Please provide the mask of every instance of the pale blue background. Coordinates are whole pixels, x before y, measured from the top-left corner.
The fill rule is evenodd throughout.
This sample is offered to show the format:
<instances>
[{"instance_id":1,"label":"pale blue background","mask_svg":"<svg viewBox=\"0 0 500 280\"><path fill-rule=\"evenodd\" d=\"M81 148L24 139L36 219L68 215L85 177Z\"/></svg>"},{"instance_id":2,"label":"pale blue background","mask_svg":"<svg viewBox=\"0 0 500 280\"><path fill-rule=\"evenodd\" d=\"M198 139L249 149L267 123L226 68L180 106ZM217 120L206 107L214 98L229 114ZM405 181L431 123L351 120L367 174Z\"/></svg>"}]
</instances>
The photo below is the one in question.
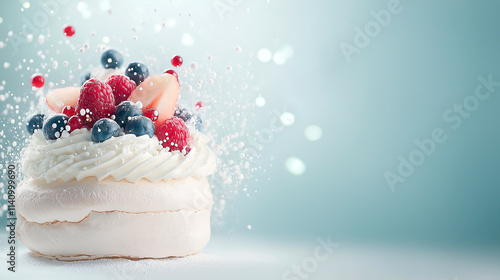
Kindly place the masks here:
<instances>
[{"instance_id":1,"label":"pale blue background","mask_svg":"<svg viewBox=\"0 0 500 280\"><path fill-rule=\"evenodd\" d=\"M35 0L25 12L20 12L22 0L5 2L1 11L0 40L6 44L0 51L2 62L8 61L11 65L7 70L0 66L0 77L7 82L2 94L9 90L16 96L30 95L30 86L20 84L27 81L33 70L13 71L23 58L39 60L35 53L40 49L50 49L52 56L59 57L59 70L51 74L51 82L67 78L67 69L60 65L66 59L74 70L76 65L98 64L98 54L78 62L80 56L65 45L60 29L69 22L76 26L78 36L70 39L72 45L81 46L87 42L94 50L104 34L111 38L109 45L119 45L133 55L130 59L143 59L147 56L167 57L176 52L199 62L211 55L218 58L213 66L223 72L227 65L241 64L256 76L248 85L261 87L250 99L260 94L266 98L266 107L255 109L255 118L248 121L258 130L268 127L274 109L293 113L296 119L293 125L275 133L270 141L264 145L263 155L258 164L267 170L258 172L247 184L252 193L249 199L242 192L229 201L224 218L226 225L214 227L214 235L238 238L254 237L285 240L301 239L313 244L316 237L330 235L339 242L373 242L460 247L479 246L500 247L500 109L500 96L495 92L455 131L441 116L446 110L473 93L478 83L478 76L491 76L500 81L499 1L401 1L402 13L393 16L389 25L348 63L338 46L343 42L352 44L356 27L362 28L373 19L369 12L386 8L389 1L306 1L284 0L234 1L235 6L221 18L213 6L216 1L111 1L113 18L93 4L93 16L85 21L76 9L77 1L58 6L62 9L34 34L51 34L43 45L21 43L17 50L5 40L9 31L19 34L24 17L29 18L42 7ZM407 157L416 147L413 141L429 137L434 128L442 128L449 137L407 180L392 192L384 177L384 172L397 170L399 155ZM251 60L247 52L267 48L273 52L289 44L295 53L284 65L259 62L254 56ZM306 172L300 176L291 175L283 164L289 156L296 156L305 162ZM323 137L316 143L309 142L304 136L305 126L318 124L323 130ZM152 31L153 25L169 19L177 19L177 26L158 36ZM190 32L196 40L192 47L184 47L179 42L184 32ZM1 115L6 132L11 127L10 116ZM9 132L3 140L4 149L16 136ZM240 86L235 80L227 83L227 87ZM239 45L244 51L238 55L233 49ZM162 55L158 45L165 45L166 55ZM94 38L89 35L92 30L98 32ZM7 101L1 103L0 112L4 109Z\"/></svg>"}]
</instances>

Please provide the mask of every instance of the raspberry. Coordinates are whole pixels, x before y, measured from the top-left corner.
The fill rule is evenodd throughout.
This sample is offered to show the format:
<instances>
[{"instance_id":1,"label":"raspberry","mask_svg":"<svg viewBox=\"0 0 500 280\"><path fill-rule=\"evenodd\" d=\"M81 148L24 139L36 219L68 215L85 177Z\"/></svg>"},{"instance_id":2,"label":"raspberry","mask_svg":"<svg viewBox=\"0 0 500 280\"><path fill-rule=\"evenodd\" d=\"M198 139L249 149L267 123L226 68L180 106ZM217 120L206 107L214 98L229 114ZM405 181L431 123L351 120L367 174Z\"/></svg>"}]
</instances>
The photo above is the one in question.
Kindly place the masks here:
<instances>
[{"instance_id":1,"label":"raspberry","mask_svg":"<svg viewBox=\"0 0 500 280\"><path fill-rule=\"evenodd\" d=\"M134 81L130 80L130 78L124 75L111 75L106 81L107 84L111 87L115 100L115 105L119 104L123 101L127 100L131 93L136 87L136 85Z\"/></svg>"},{"instance_id":2,"label":"raspberry","mask_svg":"<svg viewBox=\"0 0 500 280\"><path fill-rule=\"evenodd\" d=\"M62 110L62 113L69 117L74 116L72 115L76 115L76 111L74 107L67 105L69 106L65 106Z\"/></svg>"},{"instance_id":3,"label":"raspberry","mask_svg":"<svg viewBox=\"0 0 500 280\"><path fill-rule=\"evenodd\" d=\"M40 74L36 73L38 74L34 74L31 78L31 82L32 86L36 88L40 88L44 85L45 81L44 77Z\"/></svg>"},{"instance_id":4,"label":"raspberry","mask_svg":"<svg viewBox=\"0 0 500 280\"><path fill-rule=\"evenodd\" d=\"M206 105L201 101L197 102L195 105L195 109L197 110L201 110L201 108L202 108Z\"/></svg>"},{"instance_id":5,"label":"raspberry","mask_svg":"<svg viewBox=\"0 0 500 280\"><path fill-rule=\"evenodd\" d=\"M159 119L158 118L159 114L157 110L153 109L148 109L145 113L144 111L144 116L148 117L150 119L154 122Z\"/></svg>"},{"instance_id":6,"label":"raspberry","mask_svg":"<svg viewBox=\"0 0 500 280\"><path fill-rule=\"evenodd\" d=\"M71 116L68 121L68 124L70 128L69 131L71 132L77 129L81 129L83 127L82 124L81 120L78 115L73 115L75 116Z\"/></svg>"},{"instance_id":7,"label":"raspberry","mask_svg":"<svg viewBox=\"0 0 500 280\"><path fill-rule=\"evenodd\" d=\"M179 82L179 78L178 75L175 71L171 69L167 69L164 73L170 74L176 77Z\"/></svg>"},{"instance_id":8,"label":"raspberry","mask_svg":"<svg viewBox=\"0 0 500 280\"><path fill-rule=\"evenodd\" d=\"M177 55L172 57L171 62L174 67L180 67L183 63L183 58L180 56Z\"/></svg>"},{"instance_id":9,"label":"raspberry","mask_svg":"<svg viewBox=\"0 0 500 280\"><path fill-rule=\"evenodd\" d=\"M75 28L72 26L71 26L68 25L64 27L63 30L64 35L68 37L72 37L75 33Z\"/></svg>"},{"instance_id":10,"label":"raspberry","mask_svg":"<svg viewBox=\"0 0 500 280\"><path fill-rule=\"evenodd\" d=\"M185 124L183 120L175 116L165 121L165 124L161 125L155 133L159 140L161 145L165 148L169 148L169 151L174 151L176 150L181 151L185 149L188 150L189 148L189 131Z\"/></svg>"},{"instance_id":11,"label":"raspberry","mask_svg":"<svg viewBox=\"0 0 500 280\"><path fill-rule=\"evenodd\" d=\"M111 87L107 84L96 79L90 79L80 88L80 95L76 107L76 111L82 122L83 126L90 129L97 120L104 118L109 118L115 113L115 101Z\"/></svg>"}]
</instances>

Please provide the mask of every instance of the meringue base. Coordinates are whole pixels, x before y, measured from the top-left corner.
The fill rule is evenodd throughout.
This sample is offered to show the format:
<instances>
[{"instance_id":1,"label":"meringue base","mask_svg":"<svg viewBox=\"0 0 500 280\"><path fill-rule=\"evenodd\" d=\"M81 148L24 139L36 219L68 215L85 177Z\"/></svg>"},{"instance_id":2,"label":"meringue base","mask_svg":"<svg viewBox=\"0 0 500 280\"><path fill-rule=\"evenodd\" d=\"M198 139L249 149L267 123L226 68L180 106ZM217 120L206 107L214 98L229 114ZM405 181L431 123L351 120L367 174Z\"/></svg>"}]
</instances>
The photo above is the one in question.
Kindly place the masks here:
<instances>
[{"instance_id":1,"label":"meringue base","mask_svg":"<svg viewBox=\"0 0 500 280\"><path fill-rule=\"evenodd\" d=\"M131 212L130 209L107 210L91 210L83 219L76 221L59 220L49 221L29 221L23 215L23 211L18 211L18 217L16 230L20 241L27 247L39 255L54 259L67 261L106 258L126 258L133 259L179 257L194 254L203 248L208 242L210 238L210 214L212 203L211 194L209 203L200 209L171 209L159 211L158 206L151 205L149 211ZM144 193L149 193L153 190L159 188L167 188L178 189L182 184L186 189L198 189L209 190L208 182L204 179L185 178L187 179L177 180L170 186L164 182L159 187L156 183L141 182L140 186L133 186L137 188L143 188ZM21 195L17 198L33 197L34 192L40 198L36 201L45 200L43 191L39 193L42 183L35 181L30 181L21 186ZM79 188L79 184L75 182L65 187L61 187L60 192L67 192L71 188ZM103 182L101 188L106 188L112 185L123 185L123 182ZM100 182L93 182L99 187ZM31 216L28 210L27 217ZM148 204L147 199L144 204Z\"/></svg>"}]
</instances>

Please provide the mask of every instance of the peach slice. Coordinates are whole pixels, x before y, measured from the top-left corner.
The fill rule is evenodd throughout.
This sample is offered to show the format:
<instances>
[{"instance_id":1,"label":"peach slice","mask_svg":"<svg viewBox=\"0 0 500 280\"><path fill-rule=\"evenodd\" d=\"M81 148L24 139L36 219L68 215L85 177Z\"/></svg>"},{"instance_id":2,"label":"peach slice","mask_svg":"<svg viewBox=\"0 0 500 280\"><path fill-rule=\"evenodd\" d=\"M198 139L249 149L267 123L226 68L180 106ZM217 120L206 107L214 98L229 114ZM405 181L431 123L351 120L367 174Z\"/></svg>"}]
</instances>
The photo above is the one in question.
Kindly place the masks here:
<instances>
[{"instance_id":1,"label":"peach slice","mask_svg":"<svg viewBox=\"0 0 500 280\"><path fill-rule=\"evenodd\" d=\"M170 74L162 74L160 75L154 75L147 78L135 88L129 96L128 101L134 102L141 101L143 105L142 111L145 112L150 109L154 109L158 111L158 119L155 123L156 128L174 115L175 110L179 96L180 86L176 77Z\"/></svg>"},{"instance_id":2,"label":"peach slice","mask_svg":"<svg viewBox=\"0 0 500 280\"><path fill-rule=\"evenodd\" d=\"M69 106L76 107L79 95L80 89L79 87L67 87L65 88L60 88L51 90L46 96L46 101L50 109L51 109L57 113L62 113L63 107Z\"/></svg>"}]
</instances>

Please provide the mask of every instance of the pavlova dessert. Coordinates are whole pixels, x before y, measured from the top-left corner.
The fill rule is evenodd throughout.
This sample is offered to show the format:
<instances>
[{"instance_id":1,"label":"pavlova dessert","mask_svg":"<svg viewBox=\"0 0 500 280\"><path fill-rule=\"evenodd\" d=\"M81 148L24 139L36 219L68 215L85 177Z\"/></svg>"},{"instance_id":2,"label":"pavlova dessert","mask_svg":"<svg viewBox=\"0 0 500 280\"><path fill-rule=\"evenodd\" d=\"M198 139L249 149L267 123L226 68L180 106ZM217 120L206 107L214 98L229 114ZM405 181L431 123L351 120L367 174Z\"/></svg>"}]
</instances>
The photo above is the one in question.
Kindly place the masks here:
<instances>
[{"instance_id":1,"label":"pavlova dessert","mask_svg":"<svg viewBox=\"0 0 500 280\"><path fill-rule=\"evenodd\" d=\"M18 187L16 204L18 216L17 235L23 244L37 254L61 260L75 260L116 257L133 259L184 256L199 252L210 239L210 216L213 200L207 177L216 170L216 157L210 147L208 137L199 131L202 120L187 109L177 107L180 89L177 74L171 69L162 74L150 76L147 68L143 63L133 62L123 69L123 56L115 50L108 50L102 54L102 68L93 70L81 87L71 87L51 90L46 97L47 106L54 112L50 114L37 113L28 118L27 129L31 136L29 144L22 154L21 161L22 170L27 177Z\"/></svg>"}]
</instances>

